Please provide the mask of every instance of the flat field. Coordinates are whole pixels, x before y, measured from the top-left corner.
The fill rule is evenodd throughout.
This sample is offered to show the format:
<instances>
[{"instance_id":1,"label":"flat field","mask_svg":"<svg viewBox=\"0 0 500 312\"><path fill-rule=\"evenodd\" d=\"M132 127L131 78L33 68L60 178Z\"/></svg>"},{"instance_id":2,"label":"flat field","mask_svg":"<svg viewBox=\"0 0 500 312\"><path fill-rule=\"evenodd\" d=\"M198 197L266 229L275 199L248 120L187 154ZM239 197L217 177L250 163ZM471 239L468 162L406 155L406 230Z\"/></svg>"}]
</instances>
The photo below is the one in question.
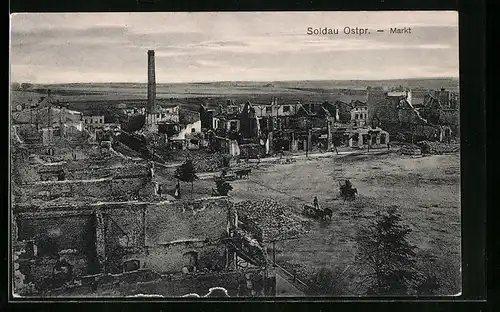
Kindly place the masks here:
<instances>
[{"instance_id":1,"label":"flat field","mask_svg":"<svg viewBox=\"0 0 500 312\"><path fill-rule=\"evenodd\" d=\"M403 220L412 230L409 238L410 242L419 248L419 254L430 261L429 255L435 256L436 261L426 263L438 271L441 285L440 294L449 295L458 293L460 281L460 175L459 171L460 161L458 154L425 156L420 158L414 158L393 154L385 155L366 155L308 160L300 160L292 164L270 165L253 170L249 180L240 180L232 183L234 190L230 193L236 200L270 198L288 203L293 213L300 214L301 207L306 202L311 204L314 196L318 197L320 205L333 209L332 221L319 221L310 219L310 231L303 237L277 243L277 261L290 269L297 271L298 275L306 280L315 271L322 267L331 268L338 267L349 276L356 251L355 234L360 227L364 226L375 212L390 206L397 206ZM353 202L338 200L339 183L348 178L358 190L359 197Z\"/></svg>"},{"instance_id":2,"label":"flat field","mask_svg":"<svg viewBox=\"0 0 500 312\"><path fill-rule=\"evenodd\" d=\"M351 80L343 81L339 80L321 81L290 81L256 82L245 81L237 82L178 83L158 83L156 89L157 97L160 103L181 104L184 109L196 110L201 102L212 106L224 99L229 98L239 103L249 101L256 103L270 103L272 97L277 97L279 102L295 103L299 101L303 103L341 100L347 102L354 99L366 101L366 87L390 86L395 87L400 86L413 89L413 102L421 102L427 90L436 90L442 88L458 91L458 79L446 78L431 78L427 79L409 79L370 81L361 80L355 81ZM70 108L83 111L106 110L116 104L123 103L133 107L146 106L147 84L143 83L75 83L69 84L35 85L29 90L11 91L11 102L14 106L32 99L35 101L46 94L46 90L50 89L57 99L70 104Z\"/></svg>"}]
</instances>

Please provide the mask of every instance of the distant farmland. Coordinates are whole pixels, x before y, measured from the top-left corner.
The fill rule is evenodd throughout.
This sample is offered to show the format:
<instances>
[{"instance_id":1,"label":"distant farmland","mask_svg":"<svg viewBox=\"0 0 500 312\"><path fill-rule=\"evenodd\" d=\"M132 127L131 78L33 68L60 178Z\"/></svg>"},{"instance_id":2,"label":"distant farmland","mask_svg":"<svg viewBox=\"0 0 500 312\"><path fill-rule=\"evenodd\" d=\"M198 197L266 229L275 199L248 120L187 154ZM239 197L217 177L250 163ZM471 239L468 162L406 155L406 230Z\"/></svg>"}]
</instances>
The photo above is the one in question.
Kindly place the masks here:
<instances>
[{"instance_id":1,"label":"distant farmland","mask_svg":"<svg viewBox=\"0 0 500 312\"><path fill-rule=\"evenodd\" d=\"M161 101L173 104L180 104L187 109L196 109L201 102L211 106L224 99L230 99L240 102L269 103L274 95L279 101L293 103L322 102L327 101L334 102L338 100L349 102L354 99L364 101L366 97L366 90L367 86L376 87L384 86L395 87L400 86L412 89L414 101L419 101L427 91L443 88L450 90L458 91L458 79L441 78L443 79L416 79L369 81L297 81L275 82L226 82L192 83L157 84L157 98ZM116 104L123 103L129 106L145 106L147 96L147 84L143 83L76 83L70 84L36 85L31 91L12 91L11 96L11 102L15 105L32 99L36 100L42 96L46 95L46 90L50 89L57 98L64 102L69 102L71 108L82 110L100 108L105 109Z\"/></svg>"}]
</instances>

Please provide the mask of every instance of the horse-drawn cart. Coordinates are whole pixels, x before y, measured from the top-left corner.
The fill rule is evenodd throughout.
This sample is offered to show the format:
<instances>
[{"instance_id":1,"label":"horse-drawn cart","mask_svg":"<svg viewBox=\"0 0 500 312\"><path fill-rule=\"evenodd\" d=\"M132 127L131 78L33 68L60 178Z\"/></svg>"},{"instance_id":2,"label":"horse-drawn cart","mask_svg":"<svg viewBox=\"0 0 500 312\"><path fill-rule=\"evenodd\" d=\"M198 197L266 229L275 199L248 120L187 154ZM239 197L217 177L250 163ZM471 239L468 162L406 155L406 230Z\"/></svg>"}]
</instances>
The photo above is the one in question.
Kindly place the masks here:
<instances>
[{"instance_id":1,"label":"horse-drawn cart","mask_svg":"<svg viewBox=\"0 0 500 312\"><path fill-rule=\"evenodd\" d=\"M234 175L235 173L236 177L240 179L244 177L248 178L251 171L251 169L249 168L241 168L243 169L238 169L234 170Z\"/></svg>"},{"instance_id":2,"label":"horse-drawn cart","mask_svg":"<svg viewBox=\"0 0 500 312\"><path fill-rule=\"evenodd\" d=\"M323 220L327 217L329 217L330 221L333 213L331 209L327 208L323 210L318 207L312 206L314 205L304 204L303 207L302 214L306 216Z\"/></svg>"}]
</instances>

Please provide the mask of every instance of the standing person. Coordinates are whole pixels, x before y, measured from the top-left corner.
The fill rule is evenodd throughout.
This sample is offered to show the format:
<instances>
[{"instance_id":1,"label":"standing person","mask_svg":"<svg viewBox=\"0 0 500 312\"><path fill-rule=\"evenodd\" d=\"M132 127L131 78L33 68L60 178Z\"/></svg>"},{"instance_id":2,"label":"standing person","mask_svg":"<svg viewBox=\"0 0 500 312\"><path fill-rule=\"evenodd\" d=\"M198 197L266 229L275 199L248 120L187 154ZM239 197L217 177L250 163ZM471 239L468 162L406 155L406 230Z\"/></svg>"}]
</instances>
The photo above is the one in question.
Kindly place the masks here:
<instances>
[{"instance_id":1,"label":"standing person","mask_svg":"<svg viewBox=\"0 0 500 312\"><path fill-rule=\"evenodd\" d=\"M387 149L390 150L390 144L391 143L387 142Z\"/></svg>"},{"instance_id":2,"label":"standing person","mask_svg":"<svg viewBox=\"0 0 500 312\"><path fill-rule=\"evenodd\" d=\"M319 209L318 199L317 196L315 196L313 202L314 207L317 209Z\"/></svg>"},{"instance_id":3,"label":"standing person","mask_svg":"<svg viewBox=\"0 0 500 312\"><path fill-rule=\"evenodd\" d=\"M174 196L174 197L178 199L179 197L180 199L180 182L178 181L176 185Z\"/></svg>"}]
</instances>

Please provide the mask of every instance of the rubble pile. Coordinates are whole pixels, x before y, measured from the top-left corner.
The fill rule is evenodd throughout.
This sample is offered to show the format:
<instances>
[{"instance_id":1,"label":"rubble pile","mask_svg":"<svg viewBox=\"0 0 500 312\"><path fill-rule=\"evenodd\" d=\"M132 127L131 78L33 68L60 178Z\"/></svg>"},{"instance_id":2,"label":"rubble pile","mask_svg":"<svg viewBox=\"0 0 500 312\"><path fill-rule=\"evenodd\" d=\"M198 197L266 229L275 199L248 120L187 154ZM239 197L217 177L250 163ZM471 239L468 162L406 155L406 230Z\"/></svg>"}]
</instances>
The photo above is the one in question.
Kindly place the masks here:
<instances>
[{"instance_id":1,"label":"rubble pile","mask_svg":"<svg viewBox=\"0 0 500 312\"><path fill-rule=\"evenodd\" d=\"M193 160L194 167L196 172L211 172L220 171L224 166L225 159L229 156L223 153L217 152L210 153L202 152L197 153L191 153L186 156Z\"/></svg>"},{"instance_id":2,"label":"rubble pile","mask_svg":"<svg viewBox=\"0 0 500 312\"><path fill-rule=\"evenodd\" d=\"M248 158L249 159L256 159L260 157L261 158L265 157L265 148L258 144L241 144L240 147L240 158L244 159Z\"/></svg>"},{"instance_id":3,"label":"rubble pile","mask_svg":"<svg viewBox=\"0 0 500 312\"><path fill-rule=\"evenodd\" d=\"M433 141L422 141L417 143L417 145L421 148L422 152L422 153L433 154L442 154L458 152L460 149L460 145L457 143L431 142Z\"/></svg>"},{"instance_id":4,"label":"rubble pile","mask_svg":"<svg viewBox=\"0 0 500 312\"><path fill-rule=\"evenodd\" d=\"M258 239L264 242L269 242L277 240L282 240L294 238L306 233L305 224L294 217L291 208L277 201L270 199L263 199L258 201L248 200L233 204L245 228L255 233Z\"/></svg>"},{"instance_id":5,"label":"rubble pile","mask_svg":"<svg viewBox=\"0 0 500 312\"><path fill-rule=\"evenodd\" d=\"M415 145L409 145L407 144L400 147L400 152L405 155L421 155L422 153L421 149L419 146Z\"/></svg>"}]
</instances>

